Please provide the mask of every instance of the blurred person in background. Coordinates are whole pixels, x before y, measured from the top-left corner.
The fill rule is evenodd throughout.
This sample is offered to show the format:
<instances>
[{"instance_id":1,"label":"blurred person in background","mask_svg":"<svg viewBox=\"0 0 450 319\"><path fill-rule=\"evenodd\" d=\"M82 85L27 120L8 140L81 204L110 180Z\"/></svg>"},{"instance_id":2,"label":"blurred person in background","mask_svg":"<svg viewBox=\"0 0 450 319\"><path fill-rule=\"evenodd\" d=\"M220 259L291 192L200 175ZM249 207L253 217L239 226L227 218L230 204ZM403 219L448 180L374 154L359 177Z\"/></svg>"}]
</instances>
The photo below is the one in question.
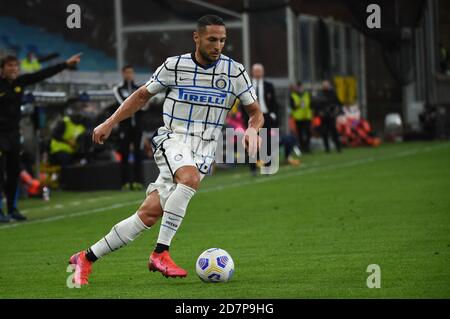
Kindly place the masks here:
<instances>
[{"instance_id":1,"label":"blurred person in background","mask_svg":"<svg viewBox=\"0 0 450 319\"><path fill-rule=\"evenodd\" d=\"M12 219L22 221L26 219L14 205L20 170L20 136L19 125L21 117L21 112L20 107L22 103L22 99L25 86L32 85L56 74L68 68L72 68L78 64L80 60L80 53L71 57L65 62L46 68L34 73L19 75L20 71L19 63L18 59L14 56L9 55L3 58L0 63L0 171L0 192L4 192L6 196L8 214L6 217L1 209L0 212L0 222L8 222Z\"/></svg>"},{"instance_id":2,"label":"blurred person in background","mask_svg":"<svg viewBox=\"0 0 450 319\"><path fill-rule=\"evenodd\" d=\"M288 165L295 166L299 166L301 163L300 157L301 159L302 154L298 140L296 136L296 126L294 121L290 120L288 123L288 130L287 134L281 134L280 130L279 146L284 148L284 163Z\"/></svg>"},{"instance_id":3,"label":"blurred person in background","mask_svg":"<svg viewBox=\"0 0 450 319\"><path fill-rule=\"evenodd\" d=\"M297 128L298 138L302 152L309 153L310 151L311 129L312 112L311 105L311 96L309 92L304 89L302 83L298 81L297 85L291 86L290 104L291 110L291 115L295 121Z\"/></svg>"},{"instance_id":4,"label":"blurred person in background","mask_svg":"<svg viewBox=\"0 0 450 319\"><path fill-rule=\"evenodd\" d=\"M349 105L351 104L343 106L343 113L338 116L336 126L337 124L337 129L341 137L341 143L346 146L356 147L362 145L375 146L379 146L381 142L380 138L376 137L374 132L369 122L362 117L358 104Z\"/></svg>"},{"instance_id":5,"label":"blurred person in background","mask_svg":"<svg viewBox=\"0 0 450 319\"><path fill-rule=\"evenodd\" d=\"M426 103L424 109L419 115L419 120L425 139L434 140L437 136L437 127L438 111L437 107L429 103Z\"/></svg>"},{"instance_id":6,"label":"blurred person in background","mask_svg":"<svg viewBox=\"0 0 450 319\"><path fill-rule=\"evenodd\" d=\"M161 116L163 112L164 94L159 94L154 97L150 100L148 104L148 109L145 105L141 110L143 111L141 125L143 129L143 136L142 140L143 148L143 158L153 159L153 150L151 142L152 137L156 132L158 128L165 124Z\"/></svg>"},{"instance_id":7,"label":"blurred person in background","mask_svg":"<svg viewBox=\"0 0 450 319\"><path fill-rule=\"evenodd\" d=\"M25 58L21 60L21 66L20 64L21 70L25 73L32 73L38 71L42 68L41 65L34 52L28 52L26 57Z\"/></svg>"},{"instance_id":8,"label":"blurred person in background","mask_svg":"<svg viewBox=\"0 0 450 319\"><path fill-rule=\"evenodd\" d=\"M69 115L64 116L62 120L58 122L52 133L52 137L50 143L50 163L53 165L67 166L73 164L78 160L83 164L87 163L88 152L89 146L87 142L91 141L87 137L91 134L87 132L87 125L86 121L81 114L71 114L69 111Z\"/></svg>"},{"instance_id":9,"label":"blurred person in background","mask_svg":"<svg viewBox=\"0 0 450 319\"><path fill-rule=\"evenodd\" d=\"M448 50L443 44L441 41L439 44L439 60L440 70L443 74L447 74L448 68L449 57Z\"/></svg>"},{"instance_id":10,"label":"blurred person in background","mask_svg":"<svg viewBox=\"0 0 450 319\"><path fill-rule=\"evenodd\" d=\"M252 79L251 79L253 87L255 90L260 106L261 111L264 117L264 124L263 128L267 128L267 155L271 156L271 128L277 126L277 114L279 107L276 97L274 86L272 83L265 80L265 70L263 64L257 63L252 65L251 72ZM256 175L257 163L250 163L250 168L252 175ZM248 117L245 112L243 112L244 118L244 122L248 124ZM258 162L262 165L268 166L271 163L260 163L258 158Z\"/></svg>"},{"instance_id":11,"label":"blurred person in background","mask_svg":"<svg viewBox=\"0 0 450 319\"><path fill-rule=\"evenodd\" d=\"M123 189L138 190L143 189L142 180L142 137L143 133L142 126L142 110L140 110L124 121L120 122L119 127L119 151L121 155L121 172ZM122 83L114 87L113 90L118 107L122 104L124 100L140 87L134 83L135 75L133 67L129 65L122 67ZM134 174L132 179L130 172L129 163L130 147L133 151L133 162Z\"/></svg>"},{"instance_id":12,"label":"blurred person in background","mask_svg":"<svg viewBox=\"0 0 450 319\"><path fill-rule=\"evenodd\" d=\"M335 92L332 88L330 81L326 80L322 82L322 89L319 93L314 108L316 113L320 119L320 124L319 131L322 137L325 149L328 154L330 152L329 141L330 135L336 147L337 152L341 152L341 146L339 134L337 130L336 124L336 120L339 115L342 114L342 104L339 100Z\"/></svg>"}]
</instances>

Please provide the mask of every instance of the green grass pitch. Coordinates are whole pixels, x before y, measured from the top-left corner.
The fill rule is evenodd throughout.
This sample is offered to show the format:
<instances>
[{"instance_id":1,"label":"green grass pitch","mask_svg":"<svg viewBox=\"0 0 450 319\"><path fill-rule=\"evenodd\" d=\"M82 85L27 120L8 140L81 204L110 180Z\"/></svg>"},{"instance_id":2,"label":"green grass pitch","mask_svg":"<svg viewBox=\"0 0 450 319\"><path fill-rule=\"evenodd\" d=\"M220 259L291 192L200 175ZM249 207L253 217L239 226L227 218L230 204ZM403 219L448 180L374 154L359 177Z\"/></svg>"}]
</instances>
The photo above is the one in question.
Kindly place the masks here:
<instances>
[{"instance_id":1,"label":"green grass pitch","mask_svg":"<svg viewBox=\"0 0 450 319\"><path fill-rule=\"evenodd\" d=\"M200 190L190 203L186 217L172 244L171 253L176 262L190 272L186 279L167 279L157 273L147 271L147 259L158 235L159 224L142 235L127 247L113 253L95 263L90 286L79 289L67 289L67 264L69 256L97 241L116 223L134 213L144 196L143 192L96 192L84 193L54 192L49 203L38 200L25 200L20 203L22 211L29 216L29 221L22 224L0 225L0 298L450 298L450 142L386 144L376 149L348 149L341 153L305 155L300 168L282 166L276 175L251 177L246 167L218 173L205 179ZM228 251L235 261L235 275L228 284L204 284L195 275L195 262L201 251L213 247L220 247ZM381 270L381 289L369 289L366 284L369 264L378 264Z\"/></svg>"}]
</instances>

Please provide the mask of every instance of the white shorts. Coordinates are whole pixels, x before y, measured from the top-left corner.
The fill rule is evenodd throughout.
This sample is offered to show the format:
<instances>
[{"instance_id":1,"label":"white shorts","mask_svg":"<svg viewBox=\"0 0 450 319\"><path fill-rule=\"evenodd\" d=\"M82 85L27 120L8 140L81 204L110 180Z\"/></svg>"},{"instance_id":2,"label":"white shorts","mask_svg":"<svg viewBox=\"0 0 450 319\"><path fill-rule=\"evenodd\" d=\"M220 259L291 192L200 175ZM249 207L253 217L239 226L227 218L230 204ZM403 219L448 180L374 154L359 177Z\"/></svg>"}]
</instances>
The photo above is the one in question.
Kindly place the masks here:
<instances>
[{"instance_id":1,"label":"white shorts","mask_svg":"<svg viewBox=\"0 0 450 319\"><path fill-rule=\"evenodd\" d=\"M146 193L147 197L153 190L158 190L161 206L164 208L167 199L174 190L176 186L174 180L174 176L177 170L184 166L191 166L196 167L199 171L201 180L210 172L211 166L214 160L216 142L206 142L195 136L187 136L184 134L174 133L168 130L164 127L160 127L156 132L152 139L152 143L154 154L154 159L160 171L159 175L155 182L149 184Z\"/></svg>"}]
</instances>

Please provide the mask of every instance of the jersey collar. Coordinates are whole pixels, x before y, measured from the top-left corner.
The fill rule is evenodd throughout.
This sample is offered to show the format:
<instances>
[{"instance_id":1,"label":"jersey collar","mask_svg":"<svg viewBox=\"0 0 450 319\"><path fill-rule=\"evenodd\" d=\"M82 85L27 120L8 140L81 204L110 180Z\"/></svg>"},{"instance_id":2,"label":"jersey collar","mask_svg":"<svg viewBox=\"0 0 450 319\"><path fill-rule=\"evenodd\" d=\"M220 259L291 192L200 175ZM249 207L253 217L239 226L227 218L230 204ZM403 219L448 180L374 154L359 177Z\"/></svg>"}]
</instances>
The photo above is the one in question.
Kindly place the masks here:
<instances>
[{"instance_id":1,"label":"jersey collar","mask_svg":"<svg viewBox=\"0 0 450 319\"><path fill-rule=\"evenodd\" d=\"M220 56L218 60L210 64L204 65L203 65L198 62L195 57L195 53L191 53L191 58L194 63L198 66L204 69L205 70L210 69L208 68L214 67L220 60Z\"/></svg>"}]
</instances>

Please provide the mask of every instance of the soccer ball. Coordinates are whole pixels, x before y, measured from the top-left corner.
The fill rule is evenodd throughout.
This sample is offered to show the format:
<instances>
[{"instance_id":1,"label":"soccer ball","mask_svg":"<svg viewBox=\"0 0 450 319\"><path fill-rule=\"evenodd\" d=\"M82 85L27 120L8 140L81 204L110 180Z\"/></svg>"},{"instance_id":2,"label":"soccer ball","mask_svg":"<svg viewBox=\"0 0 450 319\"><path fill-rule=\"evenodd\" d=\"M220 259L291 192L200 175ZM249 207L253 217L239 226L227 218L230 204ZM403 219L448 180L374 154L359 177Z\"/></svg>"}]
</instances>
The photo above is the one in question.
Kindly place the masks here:
<instances>
[{"instance_id":1,"label":"soccer ball","mask_svg":"<svg viewBox=\"0 0 450 319\"><path fill-rule=\"evenodd\" d=\"M234 270L234 264L233 260L229 254L225 250L218 248L211 248L201 253L197 260L196 265L196 270L197 274L202 281L207 282L226 282L230 280L233 274Z\"/></svg>"}]
</instances>

